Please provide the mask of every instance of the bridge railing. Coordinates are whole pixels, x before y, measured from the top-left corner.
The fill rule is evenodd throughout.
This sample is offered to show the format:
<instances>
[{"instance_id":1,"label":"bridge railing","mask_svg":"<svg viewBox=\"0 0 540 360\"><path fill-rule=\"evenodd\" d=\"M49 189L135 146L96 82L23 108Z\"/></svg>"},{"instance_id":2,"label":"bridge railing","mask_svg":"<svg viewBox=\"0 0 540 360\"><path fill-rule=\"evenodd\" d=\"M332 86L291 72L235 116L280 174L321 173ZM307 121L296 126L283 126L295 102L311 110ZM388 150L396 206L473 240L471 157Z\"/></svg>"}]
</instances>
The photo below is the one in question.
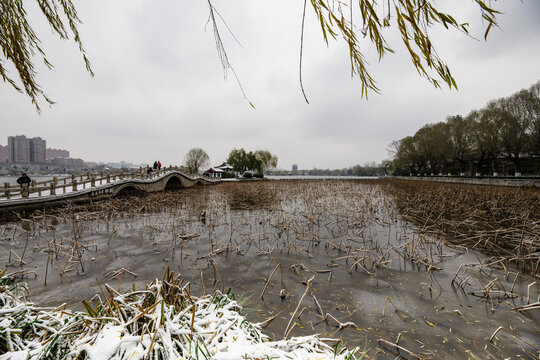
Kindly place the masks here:
<instances>
[{"instance_id":1,"label":"bridge railing","mask_svg":"<svg viewBox=\"0 0 540 360\"><path fill-rule=\"evenodd\" d=\"M176 166L170 166L148 173L146 168L141 168L126 172L122 170L117 172L89 172L77 174L74 173L69 176L61 177L54 176L51 180L38 181L32 180L28 187L15 186L8 183L4 183L4 187L0 189L0 200L5 200L14 198L41 197L39 196L53 195L82 190L100 185L127 179L138 179L147 180L156 178L171 171L180 169Z\"/></svg>"}]
</instances>

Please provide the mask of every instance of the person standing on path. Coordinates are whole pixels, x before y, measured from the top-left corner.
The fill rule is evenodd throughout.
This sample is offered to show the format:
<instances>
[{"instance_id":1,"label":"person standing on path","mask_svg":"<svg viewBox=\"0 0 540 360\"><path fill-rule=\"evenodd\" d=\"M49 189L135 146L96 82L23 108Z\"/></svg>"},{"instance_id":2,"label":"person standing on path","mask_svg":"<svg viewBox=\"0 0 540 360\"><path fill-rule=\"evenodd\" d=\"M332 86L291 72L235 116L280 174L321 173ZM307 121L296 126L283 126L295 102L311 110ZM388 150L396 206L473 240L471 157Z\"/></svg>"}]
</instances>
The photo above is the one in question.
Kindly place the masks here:
<instances>
[{"instance_id":1,"label":"person standing on path","mask_svg":"<svg viewBox=\"0 0 540 360\"><path fill-rule=\"evenodd\" d=\"M24 183L25 184L28 186L31 182L31 180L30 178L26 173L22 173L21 178L20 176L17 180L17 182L22 188Z\"/></svg>"},{"instance_id":2,"label":"person standing on path","mask_svg":"<svg viewBox=\"0 0 540 360\"><path fill-rule=\"evenodd\" d=\"M17 183L21 186L22 190L21 191L21 196L24 197L28 197L29 195L29 191L28 189L31 182L30 176L29 178L26 173L22 173L21 178L20 176L17 180Z\"/></svg>"}]
</instances>

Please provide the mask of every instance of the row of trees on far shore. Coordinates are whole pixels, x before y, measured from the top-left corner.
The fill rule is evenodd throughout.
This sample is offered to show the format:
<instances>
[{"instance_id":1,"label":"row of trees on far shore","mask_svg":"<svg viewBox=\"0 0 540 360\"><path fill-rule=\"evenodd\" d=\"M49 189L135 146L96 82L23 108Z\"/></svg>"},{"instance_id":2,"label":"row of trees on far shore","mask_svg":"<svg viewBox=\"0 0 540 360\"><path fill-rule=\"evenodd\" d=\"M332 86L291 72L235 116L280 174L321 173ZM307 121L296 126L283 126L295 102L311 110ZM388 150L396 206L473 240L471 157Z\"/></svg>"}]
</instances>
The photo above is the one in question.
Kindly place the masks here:
<instances>
[{"instance_id":1,"label":"row of trees on far shore","mask_svg":"<svg viewBox=\"0 0 540 360\"><path fill-rule=\"evenodd\" d=\"M474 174L491 175L540 174L540 80L528 89L524 89L508 97L490 101L486 106L479 110L473 110L466 116L457 115L448 117L446 121L425 125L413 135L391 143L390 150L393 156L392 166L395 175L440 174Z\"/></svg>"},{"instance_id":2,"label":"row of trees on far shore","mask_svg":"<svg viewBox=\"0 0 540 360\"><path fill-rule=\"evenodd\" d=\"M236 173L242 174L247 171L251 171L262 176L266 170L277 167L278 157L265 150L247 151L242 148L238 149L235 148L230 152L226 162L231 166L234 173L227 174L228 177L234 177ZM201 171L205 171L210 165L208 154L201 148L192 148L185 154L184 161L185 170L190 173L198 173Z\"/></svg>"},{"instance_id":3,"label":"row of trees on far shore","mask_svg":"<svg viewBox=\"0 0 540 360\"><path fill-rule=\"evenodd\" d=\"M373 162L362 165L355 165L351 167L339 169L320 169L316 168L310 169L303 169L295 171L285 170L273 170L269 173L273 175L299 175L322 176L383 176L389 174L391 162L389 160L385 160L380 163Z\"/></svg>"},{"instance_id":4,"label":"row of trees on far shore","mask_svg":"<svg viewBox=\"0 0 540 360\"><path fill-rule=\"evenodd\" d=\"M278 160L277 156L272 154L266 150L247 151L242 148L238 149L234 149L228 154L227 163L234 169L232 170L238 173L243 173L249 170L255 171L261 175L266 171L277 166Z\"/></svg>"}]
</instances>

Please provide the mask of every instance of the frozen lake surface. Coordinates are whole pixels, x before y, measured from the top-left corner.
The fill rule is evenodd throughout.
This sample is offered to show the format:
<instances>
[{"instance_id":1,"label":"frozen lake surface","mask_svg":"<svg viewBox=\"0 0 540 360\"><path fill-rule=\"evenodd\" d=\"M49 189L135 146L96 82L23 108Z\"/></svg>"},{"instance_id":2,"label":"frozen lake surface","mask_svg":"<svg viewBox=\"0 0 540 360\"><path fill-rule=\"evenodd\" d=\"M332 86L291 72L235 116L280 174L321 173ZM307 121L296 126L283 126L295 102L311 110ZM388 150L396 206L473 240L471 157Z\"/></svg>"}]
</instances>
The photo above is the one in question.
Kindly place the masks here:
<instances>
[{"instance_id":1,"label":"frozen lake surface","mask_svg":"<svg viewBox=\"0 0 540 360\"><path fill-rule=\"evenodd\" d=\"M99 284L107 284L121 290L136 284L138 289L162 275L167 266L191 282L195 294L229 288L244 301L244 311L250 321L259 322L275 316L264 331L274 339L279 339L306 288L307 279L314 278L310 293L304 300L291 335L296 336L316 333L341 338L350 346L359 346L375 358L394 359L395 355L377 350L378 338L394 342L400 336L400 345L427 358L441 359L527 357L539 344L540 317L538 310L519 313L510 309L538 300L540 286L528 286L536 281L533 275L515 277L516 269L490 265L491 257L461 246L450 245L445 239L421 234L416 226L404 220L386 186L375 181L276 181L231 183L166 192L137 197L111 199L81 206L72 205L46 213L37 213L25 220L3 224L0 228L0 260L10 273L19 272L29 285L31 298L36 303L55 306L65 302L71 307L82 310L81 299L89 300L100 291ZM517 296L475 296L470 293L492 283ZM500 325L514 333L500 332L493 343L488 340ZM459 277L460 287L452 280L465 268L468 274Z\"/></svg>"}]
</instances>

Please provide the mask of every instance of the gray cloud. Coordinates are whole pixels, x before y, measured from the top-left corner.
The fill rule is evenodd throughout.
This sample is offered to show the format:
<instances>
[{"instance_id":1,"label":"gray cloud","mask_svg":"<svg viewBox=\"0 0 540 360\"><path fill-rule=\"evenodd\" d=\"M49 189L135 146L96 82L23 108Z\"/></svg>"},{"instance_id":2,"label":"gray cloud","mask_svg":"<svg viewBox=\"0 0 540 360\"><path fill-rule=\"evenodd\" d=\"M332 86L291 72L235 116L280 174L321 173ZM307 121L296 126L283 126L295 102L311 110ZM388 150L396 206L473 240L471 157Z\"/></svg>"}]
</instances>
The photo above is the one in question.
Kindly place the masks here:
<instances>
[{"instance_id":1,"label":"gray cloud","mask_svg":"<svg viewBox=\"0 0 540 360\"><path fill-rule=\"evenodd\" d=\"M461 114L482 106L490 99L508 95L540 79L540 48L540 24L536 19L540 6L538 1L494 1L506 13L500 17L501 30L493 29L487 42L474 40L455 32L432 31L439 53L449 62L461 91L437 90L417 75L396 33L388 33L388 40L397 52L378 63L373 47L365 44L370 68L382 91L381 95L371 94L368 102L360 97L361 87L358 79L351 79L346 47L339 42L331 42L327 49L313 15L308 13L305 38L303 80L311 105L304 103L298 81L298 60L302 3L285 0L262 2L239 0L214 0L215 5L240 42L240 47L221 23L221 33L229 56L248 98L256 105L256 111L249 106L231 72L225 82L216 52L211 25L206 25L208 11L206 2L153 1L97 1L77 3L80 17L85 21L79 30L97 76L93 80L85 72L81 57L73 43L55 40L34 9L29 10L42 37L44 47L55 66L54 71L47 71L39 64L39 79L46 90L58 103L38 116L27 99L6 85L0 86L0 101L3 130L0 143L5 144L7 135L22 134L46 138L49 146L69 149L73 155L87 160L149 162L159 158L164 163L180 164L188 149L196 146L206 149L213 163L221 163L232 148L268 149L277 154L283 168L297 162L301 168L338 168L385 159L387 145L393 140L412 134L425 123L443 121L448 115ZM452 1L452 10L471 24L471 32L479 39L484 35L479 15L472 2L458 6Z\"/></svg>"}]
</instances>

